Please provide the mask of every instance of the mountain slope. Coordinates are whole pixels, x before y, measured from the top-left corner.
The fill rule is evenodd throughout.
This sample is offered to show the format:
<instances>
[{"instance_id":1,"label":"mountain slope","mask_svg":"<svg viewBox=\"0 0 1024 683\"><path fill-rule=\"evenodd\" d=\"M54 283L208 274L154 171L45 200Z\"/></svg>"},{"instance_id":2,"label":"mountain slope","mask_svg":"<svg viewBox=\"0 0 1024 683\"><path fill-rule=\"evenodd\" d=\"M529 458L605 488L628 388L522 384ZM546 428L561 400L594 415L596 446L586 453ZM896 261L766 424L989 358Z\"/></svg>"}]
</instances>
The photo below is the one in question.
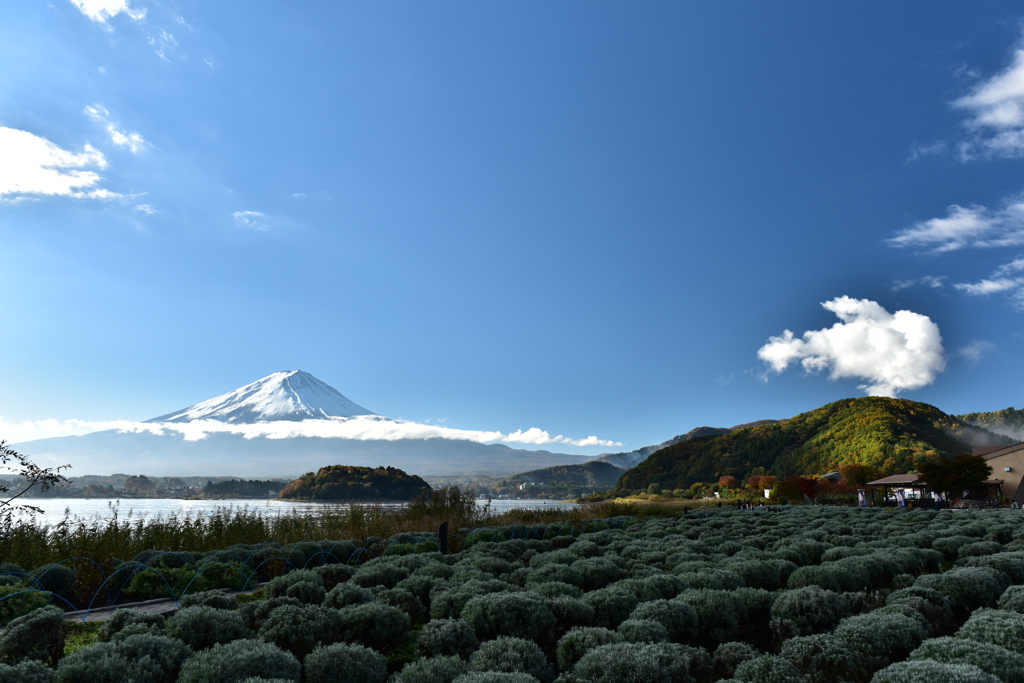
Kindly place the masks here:
<instances>
[{"instance_id":1,"label":"mountain slope","mask_svg":"<svg viewBox=\"0 0 1024 683\"><path fill-rule=\"evenodd\" d=\"M774 420L761 420L754 422L735 426L730 428L698 427L685 434L677 436L661 444L644 447L630 452L607 454L602 456L597 460L609 463L618 467L628 469L636 466L645 460L652 454L668 446L699 437L721 435L740 429L768 424L775 422Z\"/></svg>"},{"instance_id":2,"label":"mountain slope","mask_svg":"<svg viewBox=\"0 0 1024 683\"><path fill-rule=\"evenodd\" d=\"M497 486L508 486L521 484L590 486L596 489L605 490L614 487L617 481L626 470L608 463L599 461L592 461L583 464L565 465L550 467L523 472L507 478L499 482Z\"/></svg>"},{"instance_id":3,"label":"mountain slope","mask_svg":"<svg viewBox=\"0 0 1024 683\"><path fill-rule=\"evenodd\" d=\"M1024 409L1016 409L1011 407L1006 409L992 412L978 412L956 416L961 420L975 426L984 428L996 433L1004 435L1019 441L1024 440Z\"/></svg>"},{"instance_id":4,"label":"mountain slope","mask_svg":"<svg viewBox=\"0 0 1024 683\"><path fill-rule=\"evenodd\" d=\"M189 422L197 420L212 420L235 424L247 424L269 421L299 421L307 419L341 418L374 414L350 400L330 386L306 372L295 370L274 373L248 385L175 412L148 420L146 422Z\"/></svg>"},{"instance_id":5,"label":"mountain slope","mask_svg":"<svg viewBox=\"0 0 1024 683\"><path fill-rule=\"evenodd\" d=\"M889 473L911 471L917 462L961 454L976 445L996 445L1012 443L1011 439L967 424L927 404L901 399L867 397L839 401L783 421L741 429L721 436L700 437L675 444L660 450L622 476L618 487L638 490L654 482L671 489L701 481L710 482L728 474L742 480L757 468L776 475L824 473L846 463L865 463Z\"/></svg>"}]
</instances>

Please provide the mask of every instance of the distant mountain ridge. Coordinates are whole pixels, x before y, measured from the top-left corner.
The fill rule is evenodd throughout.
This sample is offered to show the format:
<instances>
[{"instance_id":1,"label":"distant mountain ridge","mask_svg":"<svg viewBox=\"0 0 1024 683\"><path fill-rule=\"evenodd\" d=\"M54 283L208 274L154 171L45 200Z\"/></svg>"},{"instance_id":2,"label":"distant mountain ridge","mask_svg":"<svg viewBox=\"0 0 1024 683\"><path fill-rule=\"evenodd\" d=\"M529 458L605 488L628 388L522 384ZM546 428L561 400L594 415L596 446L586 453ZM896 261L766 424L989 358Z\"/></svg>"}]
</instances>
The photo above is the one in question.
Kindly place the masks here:
<instances>
[{"instance_id":1,"label":"distant mountain ridge","mask_svg":"<svg viewBox=\"0 0 1024 683\"><path fill-rule=\"evenodd\" d=\"M538 469L520 473L507 478L498 483L499 486L520 484L551 485L556 484L565 485L591 486L597 489L608 489L614 487L617 481L626 470L608 463L597 460L581 464L563 465Z\"/></svg>"},{"instance_id":2,"label":"distant mountain ridge","mask_svg":"<svg viewBox=\"0 0 1024 683\"><path fill-rule=\"evenodd\" d=\"M838 401L789 419L739 429L726 434L698 437L680 441L659 450L622 476L618 487L637 490L658 482L663 488L683 488L697 482L716 482L720 476L731 475L741 480L753 473L786 476L792 474L823 474L847 463L867 464L887 474L912 471L918 463L970 452L973 446L1011 444L1016 440L969 424L930 405L904 399L866 397Z\"/></svg>"},{"instance_id":3,"label":"distant mountain ridge","mask_svg":"<svg viewBox=\"0 0 1024 683\"><path fill-rule=\"evenodd\" d=\"M661 449L678 443L700 437L726 434L736 430L774 423L777 420L759 420L754 422L747 423L728 428L719 428L703 426L696 428L685 434L676 437L660 444L644 447L630 452L601 455L597 460L611 464L621 468L628 469L636 466Z\"/></svg>"},{"instance_id":4,"label":"distant mountain ridge","mask_svg":"<svg viewBox=\"0 0 1024 683\"><path fill-rule=\"evenodd\" d=\"M993 432L1004 435L1019 441L1024 441L1024 409L1017 409L1010 407L999 411L970 413L956 416L960 419L974 426L981 427Z\"/></svg>"}]
</instances>

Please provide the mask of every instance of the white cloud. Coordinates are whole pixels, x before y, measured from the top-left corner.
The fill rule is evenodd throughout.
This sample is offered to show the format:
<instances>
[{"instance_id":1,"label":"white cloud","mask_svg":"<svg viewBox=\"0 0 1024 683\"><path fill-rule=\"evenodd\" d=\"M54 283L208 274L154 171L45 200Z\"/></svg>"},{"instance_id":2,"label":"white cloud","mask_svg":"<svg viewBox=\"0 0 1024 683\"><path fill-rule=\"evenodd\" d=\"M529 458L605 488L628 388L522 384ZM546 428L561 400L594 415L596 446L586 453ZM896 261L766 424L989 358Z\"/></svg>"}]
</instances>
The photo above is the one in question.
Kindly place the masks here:
<instances>
[{"instance_id":1,"label":"white cloud","mask_svg":"<svg viewBox=\"0 0 1024 683\"><path fill-rule=\"evenodd\" d=\"M110 120L110 112L98 104L85 107L84 112L90 119L100 124L105 128L114 144L121 147L126 147L133 153L137 153L146 146L146 142L140 134L134 132L130 133L119 130L116 124Z\"/></svg>"},{"instance_id":2,"label":"white cloud","mask_svg":"<svg viewBox=\"0 0 1024 683\"><path fill-rule=\"evenodd\" d=\"M163 60L169 62L171 60L167 57L167 53L177 47L178 43L174 36L165 30L160 28L158 36L149 36L148 42L154 49L155 54Z\"/></svg>"},{"instance_id":3,"label":"white cloud","mask_svg":"<svg viewBox=\"0 0 1024 683\"><path fill-rule=\"evenodd\" d=\"M974 340L966 346L959 348L957 353L965 358L972 363L976 363L980 361L982 357L986 355L996 348L992 342L981 340Z\"/></svg>"},{"instance_id":4,"label":"white cloud","mask_svg":"<svg viewBox=\"0 0 1024 683\"><path fill-rule=\"evenodd\" d=\"M919 278L914 278L895 282L892 286L892 291L900 291L916 285L921 285L933 288L943 288L946 276L935 276L927 275Z\"/></svg>"},{"instance_id":5,"label":"white cloud","mask_svg":"<svg viewBox=\"0 0 1024 683\"><path fill-rule=\"evenodd\" d=\"M147 215L152 215L160 212L148 204L139 204L134 207L134 210L144 213Z\"/></svg>"},{"instance_id":6,"label":"white cloud","mask_svg":"<svg viewBox=\"0 0 1024 683\"><path fill-rule=\"evenodd\" d=\"M131 7L128 0L70 0L85 16L92 20L107 26L107 20L119 14L123 13L135 21L142 21L146 15L146 10Z\"/></svg>"},{"instance_id":7,"label":"white cloud","mask_svg":"<svg viewBox=\"0 0 1024 683\"><path fill-rule=\"evenodd\" d=\"M14 443L57 436L69 436L114 429L125 432L163 434L180 434L188 441L202 440L210 433L226 433L239 434L248 439L258 438L281 439L299 436L359 440L442 439L465 440L483 443L501 442L537 445L552 444L564 444L582 447L589 446L621 446L621 443L600 439L594 436L574 440L560 435L552 437L548 432L535 428L505 434L499 431L485 431L465 430L389 419L378 416L359 416L352 418L339 418L316 420L267 422L252 424L230 424L209 420L204 420L185 423L154 423L123 421L90 422L78 420L48 420L7 423L0 418L0 433L4 439Z\"/></svg>"},{"instance_id":8,"label":"white cloud","mask_svg":"<svg viewBox=\"0 0 1024 683\"><path fill-rule=\"evenodd\" d=\"M15 201L41 196L65 196L79 198L112 199L123 196L98 186L102 178L95 172L83 168L92 167L103 169L108 165L102 153L87 143L80 154L64 150L48 140L28 132L0 126L0 197Z\"/></svg>"},{"instance_id":9,"label":"white cloud","mask_svg":"<svg viewBox=\"0 0 1024 683\"><path fill-rule=\"evenodd\" d=\"M934 253L948 252L970 247L977 248L1005 247L1024 244L1024 202L1018 197L1006 202L998 210L990 210L983 206L963 207L955 204L949 207L947 216L918 222L898 232L896 236L887 241L894 247L917 247L926 249Z\"/></svg>"},{"instance_id":10,"label":"white cloud","mask_svg":"<svg viewBox=\"0 0 1024 683\"><path fill-rule=\"evenodd\" d=\"M237 227L264 231L268 230L269 228L265 221L266 217L262 212L246 210L248 211L237 211L232 214L234 222Z\"/></svg>"},{"instance_id":11,"label":"white cloud","mask_svg":"<svg viewBox=\"0 0 1024 683\"><path fill-rule=\"evenodd\" d=\"M965 111L968 115L965 125L972 134L971 139L960 142L959 151L964 161L981 155L999 157L1019 157L1024 155L1024 49L1016 49L1010 64L1003 71L977 84L969 94L954 101L952 107Z\"/></svg>"},{"instance_id":12,"label":"white cloud","mask_svg":"<svg viewBox=\"0 0 1024 683\"><path fill-rule=\"evenodd\" d=\"M857 378L868 382L858 387L870 395L893 396L899 392L928 386L945 367L944 351L938 326L926 316L906 310L891 314L876 302L843 296L821 304L840 318L840 322L827 329L807 331L798 339L788 328L781 336L773 337L757 353L773 372L782 372L792 363L799 362L807 372L830 371L830 379Z\"/></svg>"},{"instance_id":13,"label":"white cloud","mask_svg":"<svg viewBox=\"0 0 1024 683\"><path fill-rule=\"evenodd\" d=\"M102 74L106 74L106 67L104 66L100 66L96 68L99 70L97 71Z\"/></svg>"},{"instance_id":14,"label":"white cloud","mask_svg":"<svg viewBox=\"0 0 1024 683\"><path fill-rule=\"evenodd\" d=\"M997 268L989 278L985 278L973 283L958 283L953 285L957 290L973 296L981 296L1005 292L1012 292L1011 300L1017 308L1024 310L1024 257L1020 257Z\"/></svg>"}]
</instances>

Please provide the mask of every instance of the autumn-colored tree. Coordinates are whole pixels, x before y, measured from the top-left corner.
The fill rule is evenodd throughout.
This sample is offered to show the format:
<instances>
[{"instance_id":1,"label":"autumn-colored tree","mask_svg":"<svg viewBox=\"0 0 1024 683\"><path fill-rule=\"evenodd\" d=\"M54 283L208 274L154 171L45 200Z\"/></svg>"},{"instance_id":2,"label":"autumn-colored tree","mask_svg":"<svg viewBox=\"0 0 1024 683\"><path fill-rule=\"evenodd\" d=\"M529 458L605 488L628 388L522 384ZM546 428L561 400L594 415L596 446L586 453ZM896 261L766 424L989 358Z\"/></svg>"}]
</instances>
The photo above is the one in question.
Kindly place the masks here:
<instances>
[{"instance_id":1,"label":"autumn-colored tree","mask_svg":"<svg viewBox=\"0 0 1024 683\"><path fill-rule=\"evenodd\" d=\"M778 481L774 487L775 495L780 498L785 498L792 500L801 498L803 494L799 483L800 477L792 475Z\"/></svg>"},{"instance_id":2,"label":"autumn-colored tree","mask_svg":"<svg viewBox=\"0 0 1024 683\"><path fill-rule=\"evenodd\" d=\"M748 477L747 482L747 488L754 491L761 491L770 489L774 487L777 480L777 477L769 475L757 475Z\"/></svg>"},{"instance_id":3,"label":"autumn-colored tree","mask_svg":"<svg viewBox=\"0 0 1024 683\"><path fill-rule=\"evenodd\" d=\"M736 478L730 475L726 475L721 477L720 478L718 484L721 489L733 489L738 486L738 482Z\"/></svg>"},{"instance_id":4,"label":"autumn-colored tree","mask_svg":"<svg viewBox=\"0 0 1024 683\"><path fill-rule=\"evenodd\" d=\"M811 478L807 478L801 477L797 480L802 494L813 500L824 490L825 486L822 482L826 480Z\"/></svg>"},{"instance_id":5,"label":"autumn-colored tree","mask_svg":"<svg viewBox=\"0 0 1024 683\"><path fill-rule=\"evenodd\" d=\"M864 487L868 482L878 478L880 474L876 469L864 464L856 463L850 463L839 466L839 471L848 486L855 487Z\"/></svg>"},{"instance_id":6,"label":"autumn-colored tree","mask_svg":"<svg viewBox=\"0 0 1024 683\"><path fill-rule=\"evenodd\" d=\"M918 464L920 479L927 485L930 490L938 492L958 494L963 490L969 490L980 485L991 476L993 471L983 457L964 454L952 459L946 459Z\"/></svg>"}]
</instances>

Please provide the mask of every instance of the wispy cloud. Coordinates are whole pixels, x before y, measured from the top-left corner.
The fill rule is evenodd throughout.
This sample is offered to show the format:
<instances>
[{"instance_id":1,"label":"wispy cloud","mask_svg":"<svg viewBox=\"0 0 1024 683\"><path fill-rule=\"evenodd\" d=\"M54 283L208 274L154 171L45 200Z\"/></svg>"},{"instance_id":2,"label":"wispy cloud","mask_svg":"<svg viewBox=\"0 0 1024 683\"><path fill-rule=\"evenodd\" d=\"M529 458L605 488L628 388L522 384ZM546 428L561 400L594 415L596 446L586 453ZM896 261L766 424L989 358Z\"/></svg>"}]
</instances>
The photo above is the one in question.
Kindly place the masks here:
<instances>
[{"instance_id":1,"label":"wispy cloud","mask_svg":"<svg viewBox=\"0 0 1024 683\"><path fill-rule=\"evenodd\" d=\"M76 6L85 16L109 29L107 20L122 13L135 21L142 21L146 15L146 9L132 8L128 0L71 0L72 4Z\"/></svg>"},{"instance_id":2,"label":"wispy cloud","mask_svg":"<svg viewBox=\"0 0 1024 683\"><path fill-rule=\"evenodd\" d=\"M894 282L892 286L892 291L900 291L918 285L926 286L932 288L943 288L946 276L935 276L927 275L919 278L915 278Z\"/></svg>"},{"instance_id":3,"label":"wispy cloud","mask_svg":"<svg viewBox=\"0 0 1024 683\"><path fill-rule=\"evenodd\" d=\"M179 45L173 34L161 28L158 34L149 36L148 42L158 57L163 60L169 62L168 53Z\"/></svg>"},{"instance_id":4,"label":"wispy cloud","mask_svg":"<svg viewBox=\"0 0 1024 683\"><path fill-rule=\"evenodd\" d=\"M360 416L352 418L338 418L317 420L264 422L252 424L231 424L208 420L203 420L184 423L157 423L122 421L91 422L78 420L49 420L8 423L0 419L0 429L12 443L57 436L72 436L107 430L118 430L124 432L162 434L180 434L188 441L201 440L214 433L238 434L248 439L258 438L279 439L294 437L311 437L359 440L447 439L489 443L499 442L535 445L560 444L582 447L593 446L621 446L621 443L590 436L580 439L573 439L560 435L552 436L549 432L536 428L512 432L464 430L390 419L377 416Z\"/></svg>"},{"instance_id":5,"label":"wispy cloud","mask_svg":"<svg viewBox=\"0 0 1024 683\"><path fill-rule=\"evenodd\" d=\"M937 375L945 369L944 351L938 326L925 315L903 310L892 314L876 302L844 296L821 304L841 320L830 328L804 332L800 339L787 329L779 336L773 336L758 352L758 357L767 364L769 371L780 373L797 361L809 374L829 370L831 380L847 378L865 379L866 383L858 387L870 395L893 396L902 391L917 389L931 384ZM767 373L761 378L767 382Z\"/></svg>"},{"instance_id":6,"label":"wispy cloud","mask_svg":"<svg viewBox=\"0 0 1024 683\"><path fill-rule=\"evenodd\" d=\"M991 342L983 340L974 340L967 345L958 349L957 353L972 363L976 364L986 355L995 349L995 344Z\"/></svg>"},{"instance_id":7,"label":"wispy cloud","mask_svg":"<svg viewBox=\"0 0 1024 683\"><path fill-rule=\"evenodd\" d=\"M152 215L160 212L154 208L149 204L139 204L134 207L134 210L144 213L147 215Z\"/></svg>"},{"instance_id":8,"label":"wispy cloud","mask_svg":"<svg viewBox=\"0 0 1024 683\"><path fill-rule=\"evenodd\" d=\"M136 154L148 144L138 132L127 132L119 129L117 124L111 120L109 111L100 105L96 104L85 107L84 112L90 119L103 126L109 135L112 142L119 147L125 147Z\"/></svg>"},{"instance_id":9,"label":"wispy cloud","mask_svg":"<svg viewBox=\"0 0 1024 683\"><path fill-rule=\"evenodd\" d=\"M982 296L1000 293L1011 293L1011 300L1016 308L1024 310L1024 257L1020 257L999 267L988 277L972 283L958 283L953 285L957 290L972 296Z\"/></svg>"},{"instance_id":10,"label":"wispy cloud","mask_svg":"<svg viewBox=\"0 0 1024 683\"><path fill-rule=\"evenodd\" d=\"M917 222L903 229L887 242L895 248L917 247L935 253L947 252L967 248L985 248L1024 245L1024 201L1016 196L994 211L978 205L967 207L953 205L948 208L946 216Z\"/></svg>"},{"instance_id":11,"label":"wispy cloud","mask_svg":"<svg viewBox=\"0 0 1024 683\"><path fill-rule=\"evenodd\" d=\"M237 227L242 228L263 231L270 230L266 222L266 214L257 211L247 210L233 212L232 216L234 222Z\"/></svg>"},{"instance_id":12,"label":"wispy cloud","mask_svg":"<svg viewBox=\"0 0 1024 683\"><path fill-rule=\"evenodd\" d=\"M990 157L1024 157L1024 48L1017 48L1007 67L998 73L976 84L970 93L954 101L951 106L968 114L965 125L970 135L968 139L960 142L957 147L962 159L967 160L981 156Z\"/></svg>"},{"instance_id":13,"label":"wispy cloud","mask_svg":"<svg viewBox=\"0 0 1024 683\"><path fill-rule=\"evenodd\" d=\"M87 143L80 153L67 151L46 139L25 131L4 127L0 127L0 182L0 198L16 201L43 196L58 196L99 199L115 199L123 196L99 186L103 178L94 171L85 169L92 167L100 169L106 168L108 164L103 154Z\"/></svg>"}]
</instances>

